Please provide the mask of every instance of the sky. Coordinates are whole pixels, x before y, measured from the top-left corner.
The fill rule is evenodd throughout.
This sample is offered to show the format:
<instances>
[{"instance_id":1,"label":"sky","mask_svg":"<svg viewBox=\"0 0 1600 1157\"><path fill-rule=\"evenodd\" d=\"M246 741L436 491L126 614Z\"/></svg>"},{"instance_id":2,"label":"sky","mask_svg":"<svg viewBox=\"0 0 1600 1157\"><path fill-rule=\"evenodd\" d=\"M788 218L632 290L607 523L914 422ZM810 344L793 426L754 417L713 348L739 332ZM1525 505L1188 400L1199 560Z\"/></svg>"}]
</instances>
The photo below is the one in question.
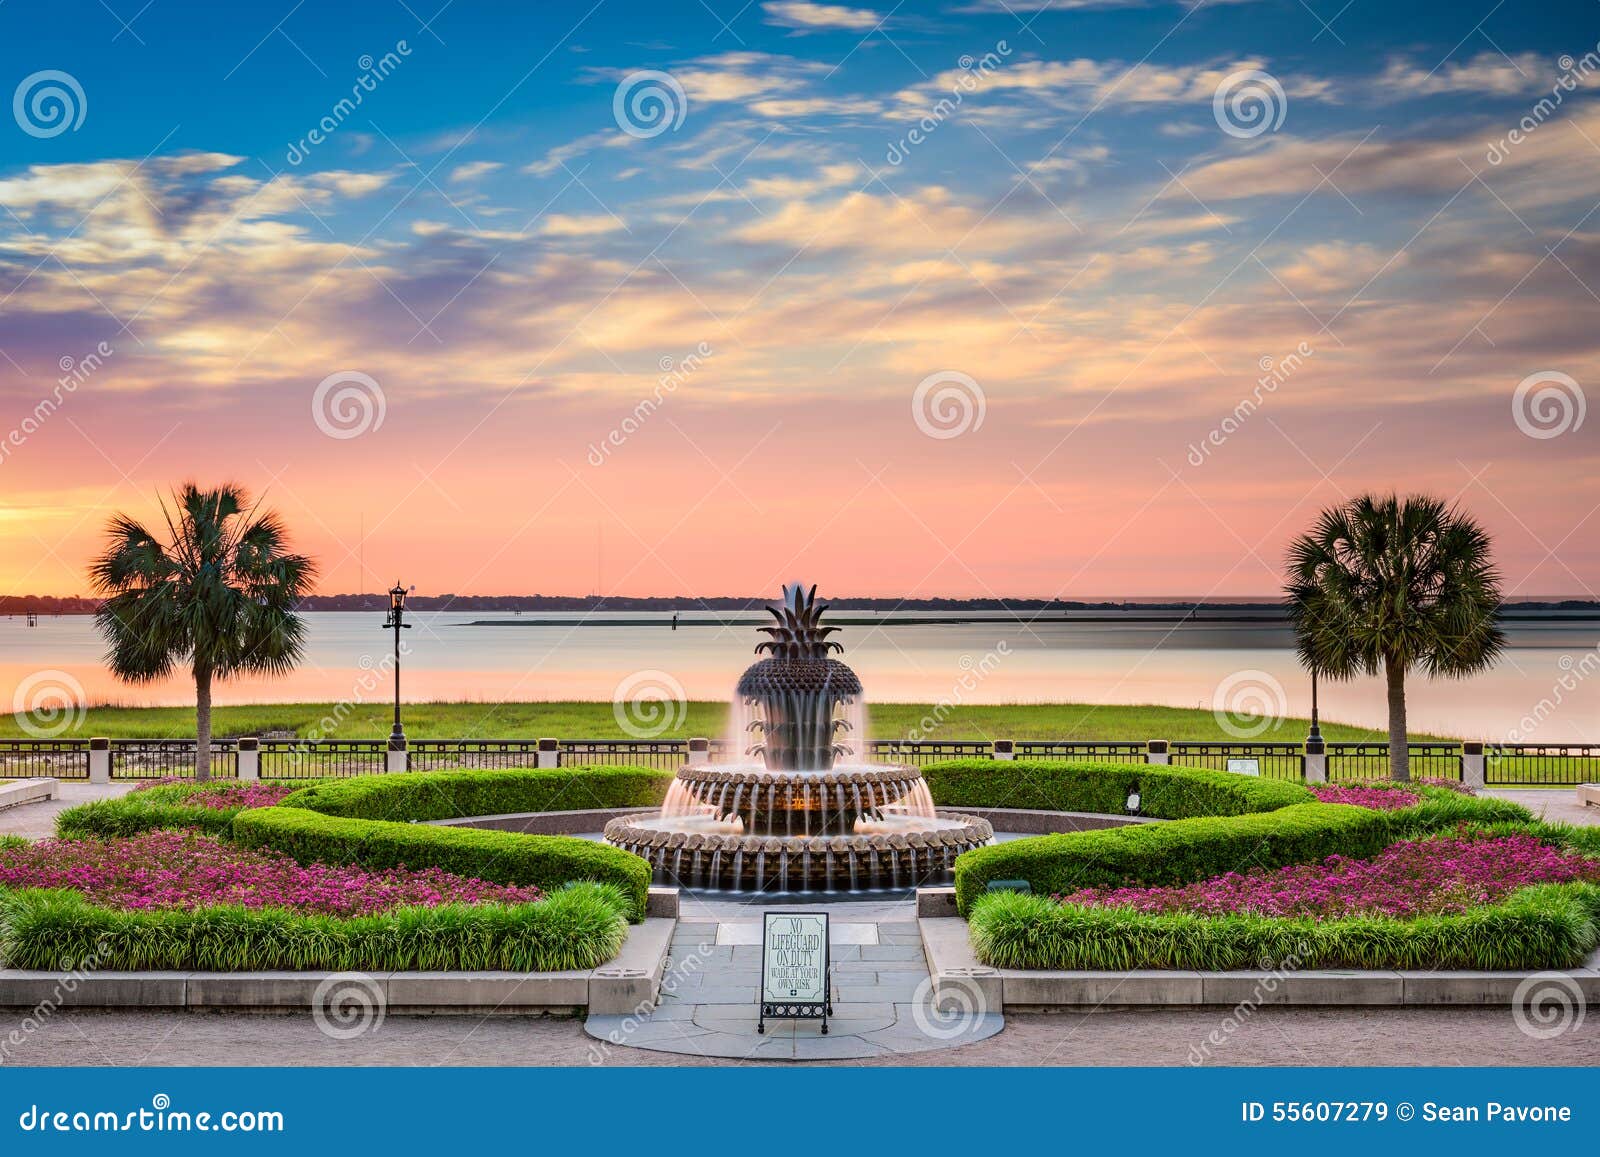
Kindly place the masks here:
<instances>
[{"instance_id":1,"label":"sky","mask_svg":"<svg viewBox=\"0 0 1600 1157\"><path fill-rule=\"evenodd\" d=\"M0 179L0 591L78 595L110 512L160 519L159 494L181 480L239 482L282 515L330 594L414 583L421 594L763 595L798 577L840 596L1238 597L1276 592L1285 544L1323 508L1363 491L1428 491L1459 503L1491 529L1509 595L1600 597L1600 415L1584 418L1600 369L1600 6L1589 2L958 0L865 5L756 0L185 4L172 0L0 2Z\"/></svg>"}]
</instances>

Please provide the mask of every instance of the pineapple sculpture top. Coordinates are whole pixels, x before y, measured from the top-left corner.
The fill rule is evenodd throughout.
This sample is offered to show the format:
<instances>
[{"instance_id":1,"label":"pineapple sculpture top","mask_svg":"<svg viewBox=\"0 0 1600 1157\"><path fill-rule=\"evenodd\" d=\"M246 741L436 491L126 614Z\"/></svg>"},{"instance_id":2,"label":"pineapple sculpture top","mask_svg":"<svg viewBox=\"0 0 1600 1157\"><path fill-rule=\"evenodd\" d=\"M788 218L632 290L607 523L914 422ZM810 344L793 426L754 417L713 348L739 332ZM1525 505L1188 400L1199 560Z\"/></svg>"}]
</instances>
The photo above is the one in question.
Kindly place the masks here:
<instances>
[{"instance_id":1,"label":"pineapple sculpture top","mask_svg":"<svg viewBox=\"0 0 1600 1157\"><path fill-rule=\"evenodd\" d=\"M769 638L757 646L756 653L770 652L769 657L747 668L737 686L737 695L756 712L750 727L760 732L760 740L748 753L760 755L769 770L828 771L841 751L835 736L848 725L835 717L836 708L861 696L862 686L852 669L829 656L843 647L829 638L838 628L820 625L828 604L816 602L816 590L797 583L784 587L782 605L768 607L777 625L760 628Z\"/></svg>"}]
</instances>

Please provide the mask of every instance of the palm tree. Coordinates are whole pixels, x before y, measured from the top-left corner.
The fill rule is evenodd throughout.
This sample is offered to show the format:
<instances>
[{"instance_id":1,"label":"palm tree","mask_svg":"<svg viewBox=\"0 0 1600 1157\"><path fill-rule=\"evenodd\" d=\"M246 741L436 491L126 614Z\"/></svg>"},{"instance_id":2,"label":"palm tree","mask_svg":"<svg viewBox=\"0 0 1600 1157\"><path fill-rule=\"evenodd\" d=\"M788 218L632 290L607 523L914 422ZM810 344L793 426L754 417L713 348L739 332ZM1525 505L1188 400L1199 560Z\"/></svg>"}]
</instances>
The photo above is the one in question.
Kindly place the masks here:
<instances>
[{"instance_id":1,"label":"palm tree","mask_svg":"<svg viewBox=\"0 0 1600 1157\"><path fill-rule=\"evenodd\" d=\"M120 513L109 519L105 550L90 566L91 585L105 598L95 616L108 644L107 664L117 677L134 683L166 678L181 664L190 666L196 686L197 722L196 779L209 779L212 683L242 673L284 674L302 657L305 627L295 608L307 592L317 568L309 558L286 552L286 530L276 514L256 511L241 488L230 483L209 491L186 482L173 493L174 511L161 503L170 541L164 543L137 521Z\"/></svg>"},{"instance_id":2,"label":"palm tree","mask_svg":"<svg viewBox=\"0 0 1600 1157\"><path fill-rule=\"evenodd\" d=\"M1405 687L1406 672L1419 666L1431 677L1464 677L1490 667L1502 649L1505 637L1495 622L1500 602L1499 576L1490 559L1490 537L1472 518L1434 498L1365 495L1324 511L1310 531L1289 546L1286 592L1300 660L1308 668L1337 680L1382 671L1387 680L1390 776L1397 781L1409 781Z\"/></svg>"}]
</instances>

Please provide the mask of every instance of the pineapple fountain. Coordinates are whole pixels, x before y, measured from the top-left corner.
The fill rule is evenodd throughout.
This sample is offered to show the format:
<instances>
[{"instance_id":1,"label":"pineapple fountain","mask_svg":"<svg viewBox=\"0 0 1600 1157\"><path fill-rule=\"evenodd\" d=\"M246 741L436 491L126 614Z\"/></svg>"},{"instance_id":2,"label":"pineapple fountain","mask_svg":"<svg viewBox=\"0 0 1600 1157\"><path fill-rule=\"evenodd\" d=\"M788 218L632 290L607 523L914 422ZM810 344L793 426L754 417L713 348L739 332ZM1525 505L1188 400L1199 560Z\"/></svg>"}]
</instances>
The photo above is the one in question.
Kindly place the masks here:
<instances>
[{"instance_id":1,"label":"pineapple fountain","mask_svg":"<svg viewBox=\"0 0 1600 1157\"><path fill-rule=\"evenodd\" d=\"M990 823L975 817L936 811L924 778L914 766L866 763L862 685L852 669L831 656L843 648L829 638L838 628L820 625L828 605L815 601L815 590L797 584L784 588L782 605L768 608L777 623L760 629L770 637L756 649L770 654L747 669L737 684L733 716L736 748L759 760L685 765L678 772L659 815L631 815L609 821L605 840L648 860L659 880L686 886L738 891L806 892L896 888L949 881L956 856L993 838Z\"/></svg>"}]
</instances>

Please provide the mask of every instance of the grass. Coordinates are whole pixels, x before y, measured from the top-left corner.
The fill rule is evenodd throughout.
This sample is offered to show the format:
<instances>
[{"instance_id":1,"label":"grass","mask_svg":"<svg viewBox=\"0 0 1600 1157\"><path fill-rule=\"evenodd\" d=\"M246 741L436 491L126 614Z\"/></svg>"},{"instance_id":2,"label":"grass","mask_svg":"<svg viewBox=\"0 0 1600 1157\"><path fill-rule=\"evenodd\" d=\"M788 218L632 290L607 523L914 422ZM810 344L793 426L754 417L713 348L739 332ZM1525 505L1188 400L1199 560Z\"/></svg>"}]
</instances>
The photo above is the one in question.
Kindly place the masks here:
<instances>
[{"instance_id":1,"label":"grass","mask_svg":"<svg viewBox=\"0 0 1600 1157\"><path fill-rule=\"evenodd\" d=\"M926 738L945 740L1039 739L1044 740L1231 740L1209 709L1138 705L1055 704L963 705L950 710L942 723L927 732ZM568 701L507 703L417 703L404 706L404 726L412 739L528 738L628 738L609 702ZM215 708L213 726L218 737L285 731L331 739L383 739L392 726L391 707L378 703L338 707L343 720L331 728L321 721L334 715L332 703L296 703ZM193 738L196 730L193 708L89 707L65 737L102 736L133 739ZM911 734L934 709L932 704L872 703L869 712L871 736L877 739L899 739ZM659 738L720 737L726 732L727 703L718 701L690 701L676 727L664 731ZM1310 720L1285 717L1253 738L1260 741L1297 742L1305 738ZM1381 730L1324 721L1322 731L1331 742L1384 740ZM0 716L0 738L28 738L13 715ZM1411 738L1422 741L1443 738L1419 733Z\"/></svg>"},{"instance_id":2,"label":"grass","mask_svg":"<svg viewBox=\"0 0 1600 1157\"><path fill-rule=\"evenodd\" d=\"M1419 917L1407 920L1376 916L1356 916L1325 920L1248 915L1198 916L1182 913L1143 914L1124 908L1094 908L1057 904L1047 896L1003 892L983 896L971 917L971 939L978 958L990 966L1023 969L1105 970L1154 969L1198 970L1355 968L1420 969L1543 969L1579 967L1597 942L1596 918L1600 916L1600 885L1562 884L1523 888L1500 902L1457 915Z\"/></svg>"},{"instance_id":3,"label":"grass","mask_svg":"<svg viewBox=\"0 0 1600 1157\"><path fill-rule=\"evenodd\" d=\"M13 968L59 971L72 969L250 971L266 970L387 971L468 970L549 971L592 968L616 956L627 936L626 899L613 888L581 883L533 904L404 908L380 915L349 918L301 914L276 908L210 907L190 910L120 911L93 905L76 892L65 890L0 891L0 956Z\"/></svg>"}]
</instances>

